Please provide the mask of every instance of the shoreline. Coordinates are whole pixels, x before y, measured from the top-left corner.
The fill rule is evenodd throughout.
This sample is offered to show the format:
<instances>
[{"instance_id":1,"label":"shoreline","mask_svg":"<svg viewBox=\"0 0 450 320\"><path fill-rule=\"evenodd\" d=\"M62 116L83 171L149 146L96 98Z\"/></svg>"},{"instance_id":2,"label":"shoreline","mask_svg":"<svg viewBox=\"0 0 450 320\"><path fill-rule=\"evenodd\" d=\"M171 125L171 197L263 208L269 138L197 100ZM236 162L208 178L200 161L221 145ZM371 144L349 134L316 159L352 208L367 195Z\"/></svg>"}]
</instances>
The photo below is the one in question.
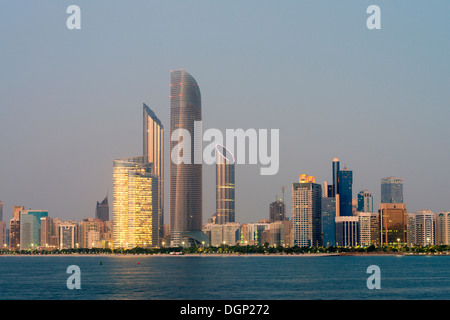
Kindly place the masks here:
<instances>
[{"instance_id":1,"label":"shoreline","mask_svg":"<svg viewBox=\"0 0 450 320\"><path fill-rule=\"evenodd\" d=\"M76 257L331 257L340 256L344 257L349 256L450 256L450 253L407 253L385 252L376 252L372 253L362 252L349 252L345 253L341 252L342 253L309 253L301 254L303 253L295 254L271 254L255 253L251 254L233 253L197 253L175 254L154 254L108 253L71 253L49 254L0 254L0 257Z\"/></svg>"}]
</instances>

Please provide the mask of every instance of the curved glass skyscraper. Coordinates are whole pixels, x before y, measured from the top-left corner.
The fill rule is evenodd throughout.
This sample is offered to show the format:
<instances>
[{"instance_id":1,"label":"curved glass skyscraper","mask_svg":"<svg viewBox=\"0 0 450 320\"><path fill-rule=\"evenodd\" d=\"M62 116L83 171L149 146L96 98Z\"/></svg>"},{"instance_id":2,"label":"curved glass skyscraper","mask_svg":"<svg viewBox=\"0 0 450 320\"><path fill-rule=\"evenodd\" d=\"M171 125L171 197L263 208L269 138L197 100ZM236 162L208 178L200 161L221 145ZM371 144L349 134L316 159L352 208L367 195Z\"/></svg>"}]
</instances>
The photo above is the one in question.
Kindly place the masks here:
<instances>
[{"instance_id":1,"label":"curved glass skyscraper","mask_svg":"<svg viewBox=\"0 0 450 320\"><path fill-rule=\"evenodd\" d=\"M179 163L174 162L172 156L170 164L170 228L171 246L188 246L193 244L195 240L200 241L202 226L202 166L201 161L195 161L202 152L201 147L201 136L200 143L195 143L196 138L194 133L195 121L202 121L201 110L201 96L199 88L194 78L188 73L182 70L171 71L170 96L171 103L170 126L171 139L170 144L170 151L171 157L174 148L181 142L186 146L190 146L190 150L183 150L183 152L190 151L190 157L187 162ZM179 129L189 133L189 141L182 141L186 136L178 136L173 134L176 129ZM185 154L179 156L185 158Z\"/></svg>"}]
</instances>

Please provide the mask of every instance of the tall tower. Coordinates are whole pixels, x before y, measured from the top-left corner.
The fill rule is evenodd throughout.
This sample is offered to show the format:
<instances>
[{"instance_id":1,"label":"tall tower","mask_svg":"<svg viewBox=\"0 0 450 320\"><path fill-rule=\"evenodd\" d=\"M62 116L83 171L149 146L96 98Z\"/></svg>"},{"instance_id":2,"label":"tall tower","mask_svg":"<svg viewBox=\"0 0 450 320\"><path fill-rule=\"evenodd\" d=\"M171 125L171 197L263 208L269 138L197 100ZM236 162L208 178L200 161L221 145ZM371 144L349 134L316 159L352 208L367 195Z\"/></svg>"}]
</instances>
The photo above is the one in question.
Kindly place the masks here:
<instances>
[{"instance_id":1,"label":"tall tower","mask_svg":"<svg viewBox=\"0 0 450 320\"><path fill-rule=\"evenodd\" d=\"M292 186L292 216L291 245L306 246L322 246L322 233L321 219L322 207L321 209L322 190L321 185L315 183L315 177L306 175L300 175L299 183L294 183Z\"/></svg>"},{"instance_id":2,"label":"tall tower","mask_svg":"<svg viewBox=\"0 0 450 320\"><path fill-rule=\"evenodd\" d=\"M396 177L388 177L381 180L381 203L404 203L403 196L403 179Z\"/></svg>"},{"instance_id":3,"label":"tall tower","mask_svg":"<svg viewBox=\"0 0 450 320\"><path fill-rule=\"evenodd\" d=\"M226 149L221 146L216 146L216 213L217 217L216 224L226 224L231 222L235 222L235 163L231 156L227 158Z\"/></svg>"},{"instance_id":4,"label":"tall tower","mask_svg":"<svg viewBox=\"0 0 450 320\"><path fill-rule=\"evenodd\" d=\"M201 108L201 94L196 81L191 75L183 70L171 71L170 96L171 102L170 125L171 138L170 145L171 160L170 165L170 230L171 246L190 245L194 244L194 240L199 241L202 228L202 161L197 159L201 155L201 136L199 142L194 133L195 121L202 121ZM189 150L184 150L182 155L175 149L182 141L184 146L190 146ZM188 152L188 158L184 153ZM179 161L181 158L187 161Z\"/></svg>"},{"instance_id":5,"label":"tall tower","mask_svg":"<svg viewBox=\"0 0 450 320\"><path fill-rule=\"evenodd\" d=\"M164 128L162 123L152 110L144 103L143 106L143 155L147 157L149 162L153 163L153 174L159 177L158 200L158 227L161 228L164 223Z\"/></svg>"},{"instance_id":6,"label":"tall tower","mask_svg":"<svg viewBox=\"0 0 450 320\"><path fill-rule=\"evenodd\" d=\"M333 184L331 190L331 195L329 191L327 196L331 197L335 197L337 193L338 195L339 193L339 178L340 166L340 162L338 158L334 158L333 160L332 167L332 172Z\"/></svg>"},{"instance_id":7,"label":"tall tower","mask_svg":"<svg viewBox=\"0 0 450 320\"><path fill-rule=\"evenodd\" d=\"M340 171L339 172L338 195L339 193L340 216L353 216L352 207L352 190L353 178L352 171L348 170L345 167L344 170Z\"/></svg>"},{"instance_id":8,"label":"tall tower","mask_svg":"<svg viewBox=\"0 0 450 320\"><path fill-rule=\"evenodd\" d=\"M148 162L146 157L136 157L118 160L114 160L113 165L113 242L114 248L122 248L127 249L137 247L153 247L158 245L158 177L152 174L152 164Z\"/></svg>"}]
</instances>

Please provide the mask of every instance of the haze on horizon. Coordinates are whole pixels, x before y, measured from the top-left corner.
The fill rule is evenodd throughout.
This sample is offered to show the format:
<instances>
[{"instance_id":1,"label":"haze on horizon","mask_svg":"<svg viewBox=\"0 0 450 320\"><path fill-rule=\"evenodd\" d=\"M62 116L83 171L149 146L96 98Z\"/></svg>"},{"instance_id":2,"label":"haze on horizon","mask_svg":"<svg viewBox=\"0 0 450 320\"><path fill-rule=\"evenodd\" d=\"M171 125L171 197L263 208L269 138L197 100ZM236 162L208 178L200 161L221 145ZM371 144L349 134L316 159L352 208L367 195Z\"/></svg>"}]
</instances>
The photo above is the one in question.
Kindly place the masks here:
<instances>
[{"instance_id":1,"label":"haze on horizon","mask_svg":"<svg viewBox=\"0 0 450 320\"><path fill-rule=\"evenodd\" d=\"M170 70L183 68L197 80L202 96L203 129L280 129L280 170L276 176L259 175L260 165L236 165L236 220L241 223L254 222L269 217L269 203L282 196L281 187L286 186L287 216L291 217L290 206L290 189L300 174L314 175L317 183L331 182L331 163L335 156L354 174L353 197L366 188L374 193L374 208L378 208L381 177L398 176L404 180L404 197L408 213L420 210L449 211L450 150L448 146L450 110L449 88L450 80L450 3L414 1L404 3L385 1L281 1L255 0L218 2L192 1L76 1L81 9L82 30L67 30L66 25L68 1L10 1L2 1L0 13L0 199L4 204L4 221L11 218L13 205L22 205L28 208L49 210L49 216L77 220L94 216L95 204L109 194L112 205L112 164L115 159L142 155L142 104L146 103L161 120L165 128L165 177L169 177ZM203 222L215 212L215 166L203 165ZM371 3L381 6L382 30L366 29L366 9ZM169 182L165 181L165 220L168 224Z\"/></svg>"}]
</instances>

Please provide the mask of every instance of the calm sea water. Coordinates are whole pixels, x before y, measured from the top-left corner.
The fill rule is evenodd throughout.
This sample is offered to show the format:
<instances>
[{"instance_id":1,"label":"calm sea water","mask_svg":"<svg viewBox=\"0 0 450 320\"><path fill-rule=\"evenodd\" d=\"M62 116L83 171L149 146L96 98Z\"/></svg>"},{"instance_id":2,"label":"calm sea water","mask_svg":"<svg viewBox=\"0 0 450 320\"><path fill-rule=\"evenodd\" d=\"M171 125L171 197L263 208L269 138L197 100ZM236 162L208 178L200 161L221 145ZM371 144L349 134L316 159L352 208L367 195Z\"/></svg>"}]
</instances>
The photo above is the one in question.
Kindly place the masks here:
<instances>
[{"instance_id":1,"label":"calm sea water","mask_svg":"<svg viewBox=\"0 0 450 320\"><path fill-rule=\"evenodd\" d=\"M0 300L7 300L48 300L95 300L118 299L147 300L159 299L170 300L294 300L311 299L315 300L368 299L418 299L433 300L450 298L450 256L339 256L317 257L273 256L226 256L222 257L212 256L21 256L0 256ZM81 290L69 290L65 284L69 276L66 272L69 265L78 265L81 271ZM368 290L366 283L369 276L366 272L369 265L378 265L381 270L381 289Z\"/></svg>"}]
</instances>

